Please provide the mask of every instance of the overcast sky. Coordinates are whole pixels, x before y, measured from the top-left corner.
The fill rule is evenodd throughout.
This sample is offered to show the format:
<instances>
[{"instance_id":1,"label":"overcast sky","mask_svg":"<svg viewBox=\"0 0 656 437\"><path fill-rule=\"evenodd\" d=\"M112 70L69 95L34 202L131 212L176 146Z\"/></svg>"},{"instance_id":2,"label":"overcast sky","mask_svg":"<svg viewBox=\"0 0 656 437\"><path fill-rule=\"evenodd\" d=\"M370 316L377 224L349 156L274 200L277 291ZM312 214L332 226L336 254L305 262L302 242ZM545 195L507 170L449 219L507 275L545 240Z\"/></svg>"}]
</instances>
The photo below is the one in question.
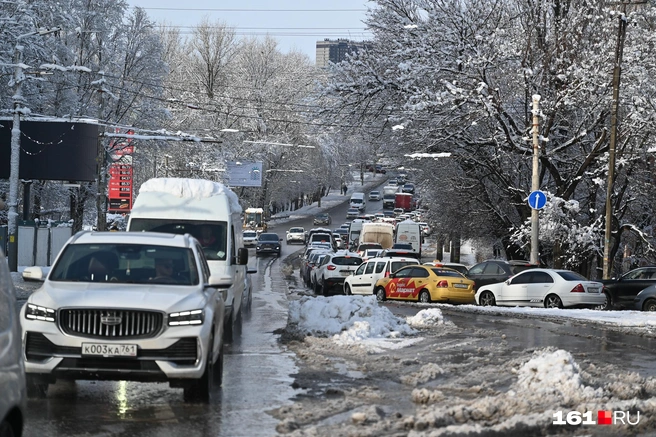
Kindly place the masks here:
<instances>
[{"instance_id":1,"label":"overcast sky","mask_svg":"<svg viewBox=\"0 0 656 437\"><path fill-rule=\"evenodd\" d=\"M182 36L189 34L192 27L196 25L206 16L211 22L219 20L236 29L237 35L264 35L268 33L279 41L280 50L285 53L295 48L308 55L314 63L316 55L316 40L346 38L359 41L371 36L364 32L364 21L368 2L364 0L243 0L192 0L184 2L177 0L127 0L129 5L144 8L150 17L157 22L164 22L180 28Z\"/></svg>"}]
</instances>

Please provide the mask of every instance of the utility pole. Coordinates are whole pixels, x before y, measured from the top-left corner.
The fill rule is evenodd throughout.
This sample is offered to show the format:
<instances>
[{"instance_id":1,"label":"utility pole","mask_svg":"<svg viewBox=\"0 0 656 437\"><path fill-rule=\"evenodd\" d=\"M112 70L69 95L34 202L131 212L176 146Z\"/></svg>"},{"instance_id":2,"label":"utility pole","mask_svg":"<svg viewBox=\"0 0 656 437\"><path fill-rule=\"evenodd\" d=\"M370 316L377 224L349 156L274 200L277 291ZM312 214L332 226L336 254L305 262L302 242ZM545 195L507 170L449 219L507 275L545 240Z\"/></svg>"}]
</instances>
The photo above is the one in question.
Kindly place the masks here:
<instances>
[{"instance_id":1,"label":"utility pole","mask_svg":"<svg viewBox=\"0 0 656 437\"><path fill-rule=\"evenodd\" d=\"M8 266L10 271L14 272L18 271L17 259L18 251L17 221L18 217L17 207L18 205L18 191L20 160L20 115L23 110L22 105L24 101L22 94L22 83L25 77L24 72L25 65L22 64L23 46L18 43L23 38L37 35L41 36L60 31L61 27L55 27L50 29L43 29L18 36L13 58L14 74L13 119L11 134L9 192L9 198L7 203L9 207L8 216Z\"/></svg>"},{"instance_id":2,"label":"utility pole","mask_svg":"<svg viewBox=\"0 0 656 437\"><path fill-rule=\"evenodd\" d=\"M539 186L539 107L540 95L533 95L532 100L532 119L533 149L532 176L532 192L538 191L540 187ZM532 208L531 217L531 247L530 262L533 264L539 264L539 210L535 208Z\"/></svg>"},{"instance_id":3,"label":"utility pole","mask_svg":"<svg viewBox=\"0 0 656 437\"><path fill-rule=\"evenodd\" d=\"M104 137L100 131L101 127L100 122L103 116L104 104L102 85L98 92L100 101L99 104L99 111L98 115L99 131L97 145L97 195L96 199L97 219L97 231L106 231L106 215L107 211L106 202L107 172L107 152L104 145Z\"/></svg>"},{"instance_id":4,"label":"utility pole","mask_svg":"<svg viewBox=\"0 0 656 437\"><path fill-rule=\"evenodd\" d=\"M23 68L21 63L22 57L23 46L17 45L14 51L14 84L15 86L13 100L13 122L11 134L10 180L8 206L9 206L8 217L8 264L10 271L14 272L18 271L17 258L18 250L17 227L17 216L19 171L20 149L20 121L21 103L23 103L22 88L22 82L24 79Z\"/></svg>"},{"instance_id":5,"label":"utility pole","mask_svg":"<svg viewBox=\"0 0 656 437\"><path fill-rule=\"evenodd\" d=\"M621 66L623 55L623 49L625 40L627 23L626 13L627 5L632 3L629 1L621 1L622 8L619 17L619 24L614 61L613 78L613 85L610 140L609 151L609 162L607 182L606 203L605 228L603 264L603 279L609 279L611 275L612 262L610 254L611 248L612 220L612 196L615 174L615 169L619 98L621 71ZM644 3L644 2L635 2L635 4Z\"/></svg>"}]
</instances>

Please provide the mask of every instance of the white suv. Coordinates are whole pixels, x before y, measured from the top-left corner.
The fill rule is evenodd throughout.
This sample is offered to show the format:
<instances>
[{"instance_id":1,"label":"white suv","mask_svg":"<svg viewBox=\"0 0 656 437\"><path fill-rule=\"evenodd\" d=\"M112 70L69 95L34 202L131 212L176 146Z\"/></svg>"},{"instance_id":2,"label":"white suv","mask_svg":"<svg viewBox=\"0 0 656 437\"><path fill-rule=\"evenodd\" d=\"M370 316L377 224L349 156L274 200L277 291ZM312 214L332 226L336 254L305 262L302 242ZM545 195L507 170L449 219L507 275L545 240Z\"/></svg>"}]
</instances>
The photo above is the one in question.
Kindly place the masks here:
<instances>
[{"instance_id":1,"label":"white suv","mask_svg":"<svg viewBox=\"0 0 656 437\"><path fill-rule=\"evenodd\" d=\"M343 250L330 254L323 259L316 269L314 273L315 282L314 286L314 290L316 294L328 295L337 287L341 293L343 283L346 277L350 276L358 267L362 262L362 258L356 253Z\"/></svg>"},{"instance_id":2,"label":"white suv","mask_svg":"<svg viewBox=\"0 0 656 437\"><path fill-rule=\"evenodd\" d=\"M212 277L200 243L189 234L182 235L148 232L79 232L69 240L59 254L42 286L30 296L21 310L25 366L28 395L39 397L47 395L48 385L59 379L97 379L151 382L169 382L171 387L184 388L184 399L208 402L221 383L223 367L223 340L225 287L221 292L218 287L223 278ZM29 267L33 278L44 277L40 267Z\"/></svg>"},{"instance_id":3,"label":"white suv","mask_svg":"<svg viewBox=\"0 0 656 437\"><path fill-rule=\"evenodd\" d=\"M360 265L356 271L345 279L343 287L346 295L356 294L373 295L376 282L380 279L389 276L389 274L394 272L402 267L413 264L419 264L419 260L412 258L392 257L371 258L365 263Z\"/></svg>"},{"instance_id":4,"label":"white suv","mask_svg":"<svg viewBox=\"0 0 656 437\"><path fill-rule=\"evenodd\" d=\"M286 242L288 245L297 242L295 243L305 244L307 237L307 233L303 227L291 227L286 233Z\"/></svg>"}]
</instances>

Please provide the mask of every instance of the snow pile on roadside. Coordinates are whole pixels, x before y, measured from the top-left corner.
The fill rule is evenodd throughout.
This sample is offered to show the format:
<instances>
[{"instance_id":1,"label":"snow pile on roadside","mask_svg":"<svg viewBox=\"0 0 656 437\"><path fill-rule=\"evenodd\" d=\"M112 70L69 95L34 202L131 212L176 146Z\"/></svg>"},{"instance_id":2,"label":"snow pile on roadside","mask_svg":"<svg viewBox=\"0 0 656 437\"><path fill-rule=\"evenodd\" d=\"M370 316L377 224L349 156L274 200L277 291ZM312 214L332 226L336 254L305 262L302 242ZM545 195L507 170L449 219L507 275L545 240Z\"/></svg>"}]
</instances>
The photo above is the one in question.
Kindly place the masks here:
<instances>
[{"instance_id":1,"label":"snow pile on roadside","mask_svg":"<svg viewBox=\"0 0 656 437\"><path fill-rule=\"evenodd\" d=\"M416 328L423 327L431 327L445 324L451 322L446 322L441 311L441 310L434 308L420 310L415 316L410 316L406 318L407 323L411 326Z\"/></svg>"},{"instance_id":2,"label":"snow pile on roadside","mask_svg":"<svg viewBox=\"0 0 656 437\"><path fill-rule=\"evenodd\" d=\"M533 358L524 364L518 371L518 377L517 386L538 397L556 397L563 400L565 404L575 401L600 397L603 393L602 388L596 389L582 384L579 366L570 353L564 350L555 351L540 351L535 353Z\"/></svg>"},{"instance_id":3,"label":"snow pile on roadside","mask_svg":"<svg viewBox=\"0 0 656 437\"><path fill-rule=\"evenodd\" d=\"M604 398L603 388L594 389L583 384L579 366L568 351L547 348L535 352L531 358L513 371L518 378L509 391L468 401L463 399L459 405L439 408L428 408L420 411L411 421L414 428L423 423L431 423L446 428L434 435L484 434L488 432L521 432L527 435L548 427L552 423L554 410L576 410L579 405L591 404L602 405ZM444 400L443 392L416 388L413 392L413 402L426 405Z\"/></svg>"},{"instance_id":4,"label":"snow pile on roadside","mask_svg":"<svg viewBox=\"0 0 656 437\"><path fill-rule=\"evenodd\" d=\"M378 306L375 296L353 296L313 297L305 296L298 300L289 303L289 323L297 325L298 329L307 334L326 337L332 336L335 341L345 344L354 344L370 338L398 338L404 335L412 335L416 333L407 323L393 315L387 308Z\"/></svg>"},{"instance_id":5,"label":"snow pile on roadside","mask_svg":"<svg viewBox=\"0 0 656 437\"><path fill-rule=\"evenodd\" d=\"M404 384L416 386L423 383L436 379L440 375L444 373L444 370L440 366L435 363L428 363L421 367L420 371L406 375L401 375L400 379Z\"/></svg>"}]
</instances>

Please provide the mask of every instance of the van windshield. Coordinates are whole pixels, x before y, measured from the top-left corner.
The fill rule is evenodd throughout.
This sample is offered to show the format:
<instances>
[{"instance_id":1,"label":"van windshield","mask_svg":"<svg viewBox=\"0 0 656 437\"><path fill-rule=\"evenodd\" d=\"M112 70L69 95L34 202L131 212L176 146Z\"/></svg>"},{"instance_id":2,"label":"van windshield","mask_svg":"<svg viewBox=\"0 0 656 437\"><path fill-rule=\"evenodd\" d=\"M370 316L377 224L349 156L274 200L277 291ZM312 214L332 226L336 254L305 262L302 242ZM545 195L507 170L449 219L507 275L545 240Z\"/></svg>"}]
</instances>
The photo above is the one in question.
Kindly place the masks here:
<instances>
[{"instance_id":1,"label":"van windshield","mask_svg":"<svg viewBox=\"0 0 656 437\"><path fill-rule=\"evenodd\" d=\"M184 234L189 233L198 240L203 248L204 253L208 261L217 260L226 260L227 228L227 223L222 221L182 220L141 218L134 218L130 220L129 231L134 231L138 232L142 231L159 232L177 234Z\"/></svg>"}]
</instances>

